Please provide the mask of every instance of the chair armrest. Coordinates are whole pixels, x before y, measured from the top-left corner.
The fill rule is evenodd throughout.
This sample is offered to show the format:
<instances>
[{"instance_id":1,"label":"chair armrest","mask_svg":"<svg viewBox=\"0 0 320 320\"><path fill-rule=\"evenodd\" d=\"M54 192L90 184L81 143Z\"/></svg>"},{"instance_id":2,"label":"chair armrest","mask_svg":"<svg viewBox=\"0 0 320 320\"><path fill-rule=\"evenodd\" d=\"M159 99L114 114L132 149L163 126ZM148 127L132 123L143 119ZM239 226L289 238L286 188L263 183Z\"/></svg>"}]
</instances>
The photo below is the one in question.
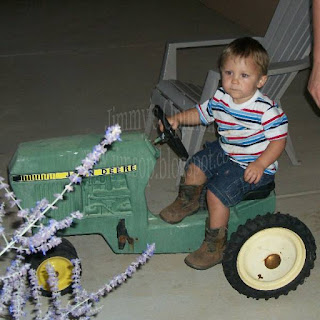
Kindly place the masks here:
<instances>
[{"instance_id":1,"label":"chair armrest","mask_svg":"<svg viewBox=\"0 0 320 320\"><path fill-rule=\"evenodd\" d=\"M222 39L216 38L218 39L204 40L195 41L177 42L168 42L166 45L165 54L163 59L161 71L160 76L160 80L166 80L170 79L175 80L177 79L177 50L180 49L195 48L225 45L229 44L235 38L226 39Z\"/></svg>"},{"instance_id":2,"label":"chair armrest","mask_svg":"<svg viewBox=\"0 0 320 320\"><path fill-rule=\"evenodd\" d=\"M309 68L311 64L310 63L310 57L308 56L304 58L299 60L286 61L282 62L271 63L269 67L268 75L270 76L296 72Z\"/></svg>"}]
</instances>

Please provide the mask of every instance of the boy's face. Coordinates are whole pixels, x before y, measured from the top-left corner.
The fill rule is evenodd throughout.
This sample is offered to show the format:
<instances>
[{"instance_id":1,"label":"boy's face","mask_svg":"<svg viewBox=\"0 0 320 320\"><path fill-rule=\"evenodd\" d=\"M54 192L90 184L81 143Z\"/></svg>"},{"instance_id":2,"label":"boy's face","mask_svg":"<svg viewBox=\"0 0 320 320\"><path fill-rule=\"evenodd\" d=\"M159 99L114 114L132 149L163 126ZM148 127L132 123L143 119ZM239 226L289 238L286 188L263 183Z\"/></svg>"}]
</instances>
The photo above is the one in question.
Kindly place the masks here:
<instances>
[{"instance_id":1,"label":"boy's face","mask_svg":"<svg viewBox=\"0 0 320 320\"><path fill-rule=\"evenodd\" d=\"M243 103L247 101L255 94L256 90L262 87L265 83L267 79L267 76L262 76L259 68L252 58L252 57L243 58L230 56L231 57L227 58L224 64L221 68L222 80L222 86L227 93L233 98L233 102L237 104Z\"/></svg>"}]
</instances>

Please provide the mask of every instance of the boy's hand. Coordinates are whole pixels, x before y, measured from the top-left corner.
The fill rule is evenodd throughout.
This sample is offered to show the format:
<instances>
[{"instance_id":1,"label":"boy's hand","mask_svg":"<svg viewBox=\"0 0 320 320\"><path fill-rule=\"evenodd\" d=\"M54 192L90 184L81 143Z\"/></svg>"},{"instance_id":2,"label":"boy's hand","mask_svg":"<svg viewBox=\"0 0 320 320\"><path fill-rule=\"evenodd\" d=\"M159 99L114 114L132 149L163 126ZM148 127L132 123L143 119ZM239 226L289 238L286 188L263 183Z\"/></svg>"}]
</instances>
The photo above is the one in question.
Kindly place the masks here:
<instances>
[{"instance_id":1,"label":"boy's hand","mask_svg":"<svg viewBox=\"0 0 320 320\"><path fill-rule=\"evenodd\" d=\"M275 140L271 141L266 149L260 156L257 160L249 164L245 171L244 176L244 180L249 183L253 183L257 184L260 180L264 172L265 168L266 168L277 160L285 148L286 143L286 139L284 137L283 139Z\"/></svg>"},{"instance_id":2,"label":"boy's hand","mask_svg":"<svg viewBox=\"0 0 320 320\"><path fill-rule=\"evenodd\" d=\"M263 165L257 161L253 161L255 162L250 163L246 169L244 175L244 180L249 183L253 183L257 184L260 180L264 172L264 168L265 169Z\"/></svg>"},{"instance_id":3,"label":"boy's hand","mask_svg":"<svg viewBox=\"0 0 320 320\"><path fill-rule=\"evenodd\" d=\"M172 117L167 117L167 119L171 126L173 130L175 130L179 127L180 123L180 122L176 116L170 116ZM162 133L164 129L164 128L161 120L159 120L159 128Z\"/></svg>"},{"instance_id":4,"label":"boy's hand","mask_svg":"<svg viewBox=\"0 0 320 320\"><path fill-rule=\"evenodd\" d=\"M192 108L187 110L180 113L178 113L172 116L167 117L167 119L170 124L171 125L173 130L175 130L181 125L198 125L201 123L199 114L196 108ZM162 133L164 129L163 125L160 120L159 123L159 128Z\"/></svg>"}]
</instances>

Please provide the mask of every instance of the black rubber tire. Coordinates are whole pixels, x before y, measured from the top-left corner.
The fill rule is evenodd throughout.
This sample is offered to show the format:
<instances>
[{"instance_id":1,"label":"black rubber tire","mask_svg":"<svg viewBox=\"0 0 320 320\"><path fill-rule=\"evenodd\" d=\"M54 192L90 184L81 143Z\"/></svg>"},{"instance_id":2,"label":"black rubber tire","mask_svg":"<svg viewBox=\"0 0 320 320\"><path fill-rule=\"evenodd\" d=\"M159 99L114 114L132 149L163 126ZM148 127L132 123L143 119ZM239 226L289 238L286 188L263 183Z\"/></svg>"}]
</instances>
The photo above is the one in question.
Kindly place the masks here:
<instances>
[{"instance_id":1,"label":"black rubber tire","mask_svg":"<svg viewBox=\"0 0 320 320\"><path fill-rule=\"evenodd\" d=\"M240 293L255 299L262 299L277 298L282 295L287 295L290 291L295 290L299 284L303 284L304 280L310 275L310 271L314 266L314 262L316 258L316 246L314 238L312 234L305 224L298 219L287 214L279 214L281 213L271 214L269 213L262 216L257 216L254 220L249 219L245 224L238 227L237 231L233 233L228 243L224 253L223 264L224 273L231 286ZM255 286L257 282L259 287L260 273L256 279L247 281L246 274L243 273L247 265L249 269L254 265L256 261L262 265L258 257L259 254L249 256L250 243L256 244L255 240L261 235L272 236L276 232L292 234L296 238L298 243L301 243L302 250L298 249L302 252L300 262L301 268L297 268L293 274L293 278L289 278L289 282L278 288L275 284L274 289L266 289L261 281L261 288ZM275 272L275 277L277 271L275 271L282 262L281 257L278 266L266 269L268 273ZM281 285L281 281L295 268L292 265L292 269L287 272L282 279L280 276L277 280L277 285ZM239 255L241 249L245 244L244 251ZM262 251L266 248L260 248L261 255L263 255ZM252 262L248 257L255 259L257 260ZM268 257L263 260L265 265ZM284 253L279 251L279 257ZM270 279L271 287L272 288L273 283ZM265 241L262 236L260 241ZM273 253L271 256L277 256ZM298 257L294 261L298 261ZM241 263L246 259L245 263ZM269 280L261 280L266 282ZM253 253L260 253L256 251ZM247 242L251 239L251 242Z\"/></svg>"},{"instance_id":2,"label":"black rubber tire","mask_svg":"<svg viewBox=\"0 0 320 320\"><path fill-rule=\"evenodd\" d=\"M76 250L72 244L66 239L62 237L62 243L55 247L50 250L44 255L40 253L35 254L28 257L28 261L31 265L31 268L35 269L37 273L39 267L44 268L40 266L42 263L50 260L50 258L57 258L61 257L65 261L69 261L70 265L72 264L71 261L73 259L77 259L78 257ZM63 295L72 292L72 283L71 283L65 287L59 292ZM42 295L49 297L51 296L51 290L41 289ZM69 274L73 271L69 269L68 274ZM41 284L41 281L38 277L38 280Z\"/></svg>"}]
</instances>

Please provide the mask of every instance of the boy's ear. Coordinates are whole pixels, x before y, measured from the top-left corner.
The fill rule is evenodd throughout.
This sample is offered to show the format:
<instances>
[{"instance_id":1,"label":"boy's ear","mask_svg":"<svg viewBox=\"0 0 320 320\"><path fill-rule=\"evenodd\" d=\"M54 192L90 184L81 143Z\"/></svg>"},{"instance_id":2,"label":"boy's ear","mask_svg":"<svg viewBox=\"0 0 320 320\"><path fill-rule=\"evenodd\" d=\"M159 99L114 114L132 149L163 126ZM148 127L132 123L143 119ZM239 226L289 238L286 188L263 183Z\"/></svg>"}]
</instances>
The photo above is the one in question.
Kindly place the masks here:
<instances>
[{"instance_id":1,"label":"boy's ear","mask_svg":"<svg viewBox=\"0 0 320 320\"><path fill-rule=\"evenodd\" d=\"M258 82L258 86L257 84L258 89L262 88L266 82L268 78L268 76L266 75L262 75L264 76L261 76Z\"/></svg>"}]
</instances>

